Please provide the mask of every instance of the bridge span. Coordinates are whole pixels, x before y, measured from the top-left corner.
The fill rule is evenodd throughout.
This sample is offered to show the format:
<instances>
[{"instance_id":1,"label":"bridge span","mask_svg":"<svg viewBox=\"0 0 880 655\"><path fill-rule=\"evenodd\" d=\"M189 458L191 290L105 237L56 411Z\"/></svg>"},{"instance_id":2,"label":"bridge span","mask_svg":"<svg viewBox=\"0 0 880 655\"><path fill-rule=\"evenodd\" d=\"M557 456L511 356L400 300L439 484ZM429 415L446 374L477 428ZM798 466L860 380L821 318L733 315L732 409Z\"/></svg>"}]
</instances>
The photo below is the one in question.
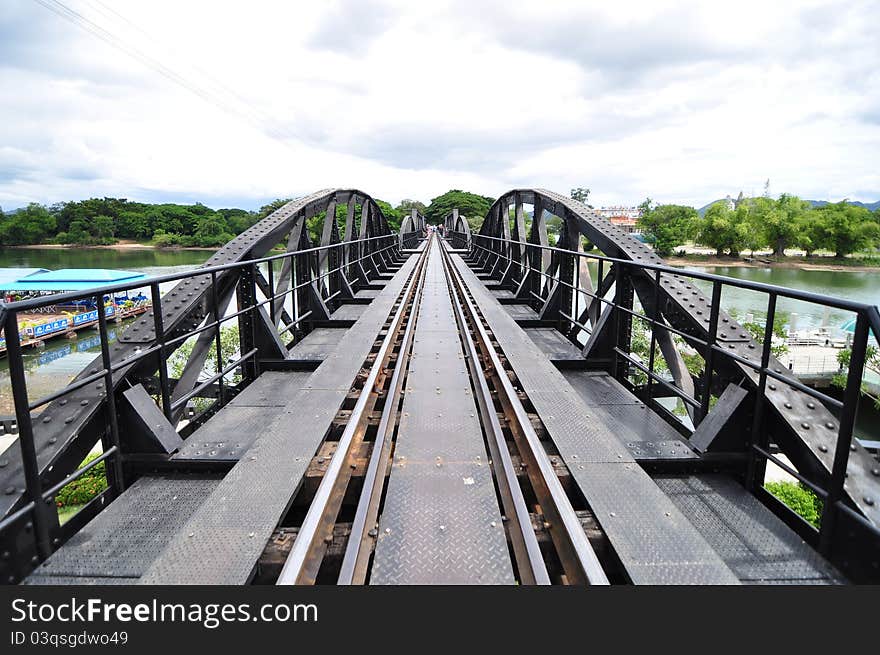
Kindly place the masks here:
<instances>
[{"instance_id":1,"label":"bridge span","mask_svg":"<svg viewBox=\"0 0 880 655\"><path fill-rule=\"evenodd\" d=\"M76 378L44 398L29 397L15 315L59 298L46 296L1 306L20 437L0 459L0 574L5 583L46 584L835 584L880 582L880 470L872 436L857 427L865 355L880 331L877 308L803 292L669 268L653 252L574 200L540 189L513 190L496 201L478 232L455 210L437 232L414 210L395 234L371 197L362 191L333 189L292 201L231 242L195 271L149 280L154 308L111 344L101 310L102 354ZM783 296L852 312L856 325L846 390L834 397L803 384L771 355L776 300ZM768 465L811 488L822 506L818 526L808 523L764 487ZM62 524L53 499L65 485L102 465L110 486ZM767 329L755 335L723 311L723 293L730 285L748 289L765 310ZM89 291L99 308L117 286ZM558 236L548 229L548 216L561 218ZM79 469L89 451L101 454Z\"/></svg>"}]
</instances>

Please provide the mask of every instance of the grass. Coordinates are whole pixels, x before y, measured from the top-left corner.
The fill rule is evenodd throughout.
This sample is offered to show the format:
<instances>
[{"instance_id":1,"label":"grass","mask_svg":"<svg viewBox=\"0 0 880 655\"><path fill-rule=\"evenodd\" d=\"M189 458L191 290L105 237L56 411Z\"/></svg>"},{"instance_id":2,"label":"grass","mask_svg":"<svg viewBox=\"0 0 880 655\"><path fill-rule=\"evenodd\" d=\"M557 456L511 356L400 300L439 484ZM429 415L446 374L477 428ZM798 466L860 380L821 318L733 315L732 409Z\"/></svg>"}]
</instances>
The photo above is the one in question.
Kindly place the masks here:
<instances>
[{"instance_id":1,"label":"grass","mask_svg":"<svg viewBox=\"0 0 880 655\"><path fill-rule=\"evenodd\" d=\"M798 483L786 481L775 481L764 484L766 489L815 528L819 527L823 504L813 491Z\"/></svg>"},{"instance_id":2,"label":"grass","mask_svg":"<svg viewBox=\"0 0 880 655\"><path fill-rule=\"evenodd\" d=\"M66 506L58 508L58 512L59 524L63 524L66 522L84 506L84 504L77 505Z\"/></svg>"}]
</instances>

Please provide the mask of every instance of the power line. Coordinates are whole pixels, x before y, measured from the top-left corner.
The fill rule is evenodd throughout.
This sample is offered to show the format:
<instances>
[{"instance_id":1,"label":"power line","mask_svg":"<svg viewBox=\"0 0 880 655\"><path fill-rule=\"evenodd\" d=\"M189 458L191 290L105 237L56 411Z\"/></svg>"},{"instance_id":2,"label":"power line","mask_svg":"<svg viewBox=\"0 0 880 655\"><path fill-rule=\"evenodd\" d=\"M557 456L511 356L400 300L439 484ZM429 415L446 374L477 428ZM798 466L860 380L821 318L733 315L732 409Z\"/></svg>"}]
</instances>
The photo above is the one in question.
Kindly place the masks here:
<instances>
[{"instance_id":1,"label":"power line","mask_svg":"<svg viewBox=\"0 0 880 655\"><path fill-rule=\"evenodd\" d=\"M238 102L250 111L243 111L216 93L199 85L135 46L127 42L95 22L59 0L33 0L38 4L133 58L164 77L217 108L246 120L264 134L286 146L291 147L287 142L276 137L277 130L271 125L266 125L272 121L240 99L238 95L227 88L227 92L235 96ZM116 12L111 10L130 24L135 25ZM143 30L135 26L138 30L145 34ZM217 82L220 87L225 86Z\"/></svg>"}]
</instances>

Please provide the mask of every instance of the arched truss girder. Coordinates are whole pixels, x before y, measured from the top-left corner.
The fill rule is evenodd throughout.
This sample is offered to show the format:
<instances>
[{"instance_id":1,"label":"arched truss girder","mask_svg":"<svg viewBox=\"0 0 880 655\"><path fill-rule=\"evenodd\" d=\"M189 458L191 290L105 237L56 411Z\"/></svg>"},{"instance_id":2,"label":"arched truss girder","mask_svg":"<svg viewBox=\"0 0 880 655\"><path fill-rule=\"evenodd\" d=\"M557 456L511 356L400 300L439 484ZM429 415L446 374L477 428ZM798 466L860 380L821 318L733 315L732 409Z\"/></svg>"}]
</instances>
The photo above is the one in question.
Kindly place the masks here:
<instances>
[{"instance_id":1,"label":"arched truss girder","mask_svg":"<svg viewBox=\"0 0 880 655\"><path fill-rule=\"evenodd\" d=\"M408 248L413 248L423 235L427 225L425 217L415 208L412 208L409 214L404 217L401 223L400 232L401 245Z\"/></svg>"},{"instance_id":2,"label":"arched truss girder","mask_svg":"<svg viewBox=\"0 0 880 655\"><path fill-rule=\"evenodd\" d=\"M546 189L514 189L502 195L491 207L478 234L499 239L485 245L496 252L486 256L496 277L520 280L517 296L532 301L537 294L543 301L542 311L552 302L560 302L555 283L563 274L573 283L570 260L550 251L526 250L524 243L548 246L547 213L561 218L562 224L556 248L582 251L581 236L586 238L608 257L632 262L625 285L629 290L630 303L634 291L649 316L655 311L665 323L687 335L703 340L709 339L710 299L685 276L663 272L656 285L656 271L637 267L641 264L661 265L665 263L653 250L578 201ZM764 426L783 452L808 479L828 481L833 466L835 441L839 423L832 413L805 393L785 384L770 384L765 394L767 419ZM863 447L850 454L846 485L850 504L876 525L880 523L880 503L873 499L871 490L877 483L871 471L878 465ZM734 355L760 363L761 347L735 319L721 309L718 318L717 343ZM723 390L730 383L757 392L759 376L752 368L729 357L713 357L713 389ZM695 385L667 330L657 340L678 387L692 393ZM578 315L579 322L590 325L596 333L611 313L595 302L575 312L570 294L560 294L570 316ZM614 271L606 268L607 278L596 281L595 291L603 297L614 285ZM581 289L594 293L585 258L579 257ZM771 355L770 369L786 378L797 379ZM522 205L533 205L530 224ZM576 336L579 328L571 324L570 336ZM592 336L584 350L589 355ZM628 318L625 341L629 344Z\"/></svg>"},{"instance_id":3,"label":"arched truss girder","mask_svg":"<svg viewBox=\"0 0 880 655\"><path fill-rule=\"evenodd\" d=\"M274 295L289 290L301 280L308 282L294 293L302 316L306 306L319 319L333 296L344 295L361 282L366 283L389 264L393 255L386 240L397 248L397 240L379 206L369 194L356 189L327 189L290 201L223 246L204 263L201 268L244 262L265 256L277 245L283 243L288 253L334 244L351 244L328 251L315 252L284 259L272 284ZM194 330L209 318L215 297L223 309L243 290L243 268L237 268L185 278L162 295L162 338L157 340L152 309L129 326L110 350L116 392L155 379L159 364L159 353L125 365L126 360ZM33 419L34 441L44 489L56 483L72 472L107 428L107 406L105 392L90 384L46 405L42 412ZM172 400L193 390L212 347L212 339L199 337L173 389ZM15 490L0 497L0 519L23 505L24 475L19 467L8 466L0 469L0 487ZM308 221L322 214L337 218L337 206L346 206L344 225L338 220L323 220L317 228L318 240L310 234ZM257 266L252 268L255 280L250 284L268 298L267 277ZM100 356L74 378L74 383L104 368ZM276 306L275 330L286 320L292 320L278 299ZM326 272L341 265L342 269L332 275ZM173 349L160 353L167 360Z\"/></svg>"},{"instance_id":4,"label":"arched truss girder","mask_svg":"<svg viewBox=\"0 0 880 655\"><path fill-rule=\"evenodd\" d=\"M465 216L460 214L459 209L454 209L444 217L444 230L453 247L458 248L466 248L470 246L471 238L471 230L468 222Z\"/></svg>"}]
</instances>

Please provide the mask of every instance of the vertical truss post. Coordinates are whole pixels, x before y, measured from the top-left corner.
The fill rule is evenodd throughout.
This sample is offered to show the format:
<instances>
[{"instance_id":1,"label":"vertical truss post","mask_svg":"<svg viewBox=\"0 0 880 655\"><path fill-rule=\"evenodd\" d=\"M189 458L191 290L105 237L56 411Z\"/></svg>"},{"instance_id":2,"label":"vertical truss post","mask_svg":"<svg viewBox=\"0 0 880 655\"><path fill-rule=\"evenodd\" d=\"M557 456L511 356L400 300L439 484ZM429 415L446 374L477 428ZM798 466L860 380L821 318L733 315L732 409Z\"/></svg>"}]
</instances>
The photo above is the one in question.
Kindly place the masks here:
<instances>
[{"instance_id":1,"label":"vertical truss post","mask_svg":"<svg viewBox=\"0 0 880 655\"><path fill-rule=\"evenodd\" d=\"M240 352L245 354L255 348L256 341L256 322L258 318L256 294L256 264L252 264L241 267L237 291L240 314L238 318L239 322ZM243 381L252 382L258 376L257 363L257 357L252 357L241 364Z\"/></svg>"},{"instance_id":2,"label":"vertical truss post","mask_svg":"<svg viewBox=\"0 0 880 655\"><path fill-rule=\"evenodd\" d=\"M221 325L218 302L217 287L217 276L216 271L212 271L211 276L211 315L215 325L214 333L217 368L218 373L224 368L222 354ZM223 376L218 379L218 397L219 407L225 403L225 384ZM270 304L274 312L275 303L274 301ZM271 275L270 276L270 288L272 288ZM270 263L270 272L271 270L271 261Z\"/></svg>"},{"instance_id":3,"label":"vertical truss post","mask_svg":"<svg viewBox=\"0 0 880 655\"><path fill-rule=\"evenodd\" d=\"M164 325L161 294L158 283L153 283L151 287L151 291L153 310L155 338L159 349L158 353L159 357L158 368L160 383L160 394L163 413L168 420L173 424L169 381L168 377L167 364L168 353L165 344Z\"/></svg>"},{"instance_id":4,"label":"vertical truss post","mask_svg":"<svg viewBox=\"0 0 880 655\"><path fill-rule=\"evenodd\" d=\"M121 493L125 489L122 465L118 421L115 398L115 391L113 382L112 367L107 329L106 312L103 293L97 294L96 301L98 313L99 336L101 351L102 364L104 371L104 387L107 406L108 429L105 433L104 444L105 449L115 446L117 451L110 459L105 468L109 485L114 488L117 494Z\"/></svg>"},{"instance_id":5,"label":"vertical truss post","mask_svg":"<svg viewBox=\"0 0 880 655\"><path fill-rule=\"evenodd\" d=\"M614 304L615 314L614 318L616 347L614 352L615 376L620 381L627 379L629 368L628 360L620 355L621 352L629 354L631 350L632 316L630 312L633 307L633 288L629 281L628 265L617 262L615 266L615 289Z\"/></svg>"},{"instance_id":6,"label":"vertical truss post","mask_svg":"<svg viewBox=\"0 0 880 655\"><path fill-rule=\"evenodd\" d=\"M830 557L834 540L835 529L840 510L838 506L845 496L844 486L846 479L848 462L861 391L862 379L867 352L867 342L869 337L868 320L862 309L857 316L852 348L838 431L830 482L822 513L819 534L819 550L825 557Z\"/></svg>"},{"instance_id":7,"label":"vertical truss post","mask_svg":"<svg viewBox=\"0 0 880 655\"><path fill-rule=\"evenodd\" d=\"M18 391L13 396L16 418L18 426L18 437L26 488L26 496L33 505L33 524L37 551L40 561L44 561L51 553L49 530L50 520L47 503L43 500L39 468L34 440L33 428L29 404L26 379L16 311L7 313L4 329L8 357L11 388Z\"/></svg>"},{"instance_id":8,"label":"vertical truss post","mask_svg":"<svg viewBox=\"0 0 880 655\"><path fill-rule=\"evenodd\" d=\"M699 412L696 423L698 425L708 413L711 395L714 354L714 347L717 341L717 332L720 309L721 285L719 281L714 281L710 309L710 321L708 332L706 351L704 357L704 374L703 378Z\"/></svg>"},{"instance_id":9,"label":"vertical truss post","mask_svg":"<svg viewBox=\"0 0 880 655\"><path fill-rule=\"evenodd\" d=\"M746 477L746 488L753 491L763 484L766 467L766 460L753 446L757 446L769 452L769 436L763 428L764 409L767 401L765 396L767 375L771 353L771 343L775 318L777 298L776 294L770 294L768 301L758 385L752 423L752 436L749 460Z\"/></svg>"},{"instance_id":10,"label":"vertical truss post","mask_svg":"<svg viewBox=\"0 0 880 655\"><path fill-rule=\"evenodd\" d=\"M650 407L652 398L653 388L653 380L655 361L655 353L657 341L657 332L661 317L659 308L660 304L660 271L655 271L654 290L654 300L651 315L651 337L649 349L649 360L648 367L649 373L647 381L647 400L646 404Z\"/></svg>"}]
</instances>

